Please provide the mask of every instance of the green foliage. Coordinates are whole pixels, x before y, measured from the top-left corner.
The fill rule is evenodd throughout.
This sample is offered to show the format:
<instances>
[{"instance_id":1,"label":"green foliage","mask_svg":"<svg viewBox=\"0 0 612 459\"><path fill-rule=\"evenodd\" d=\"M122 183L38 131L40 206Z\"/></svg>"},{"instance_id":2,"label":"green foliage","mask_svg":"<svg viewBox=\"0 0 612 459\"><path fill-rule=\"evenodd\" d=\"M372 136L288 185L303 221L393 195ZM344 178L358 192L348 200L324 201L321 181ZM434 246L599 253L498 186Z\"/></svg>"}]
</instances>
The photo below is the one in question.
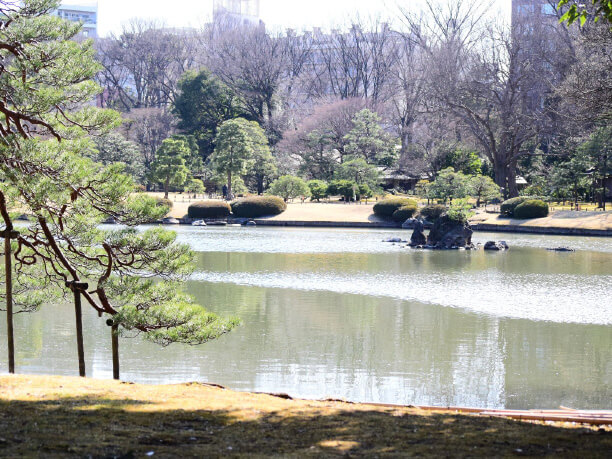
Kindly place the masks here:
<instances>
[{"instance_id":1,"label":"green foliage","mask_svg":"<svg viewBox=\"0 0 612 459\"><path fill-rule=\"evenodd\" d=\"M415 201L415 204L404 205L396 210L392 215L393 220L397 222L403 223L408 219L413 217L417 212L418 208Z\"/></svg>"},{"instance_id":2,"label":"green foliage","mask_svg":"<svg viewBox=\"0 0 612 459\"><path fill-rule=\"evenodd\" d=\"M248 121L242 118L238 118L223 122L219 128L216 140L216 147L211 157L211 161L216 171L221 174L227 174L227 178L228 196L233 196L232 181L232 175L245 175L249 167L253 165L253 160L256 154L264 154L269 148L267 144L267 139L260 126L255 121Z\"/></svg>"},{"instance_id":3,"label":"green foliage","mask_svg":"<svg viewBox=\"0 0 612 459\"><path fill-rule=\"evenodd\" d=\"M339 166L336 174L338 179L351 181L358 185L367 185L371 188L376 188L379 184L381 176L379 169L375 166L367 163L365 159L361 158L355 158L346 161Z\"/></svg>"},{"instance_id":4,"label":"green foliage","mask_svg":"<svg viewBox=\"0 0 612 459\"><path fill-rule=\"evenodd\" d=\"M530 197L522 196L517 197L509 199L503 202L500 207L500 213L507 216L513 216L516 207L520 204L531 199Z\"/></svg>"},{"instance_id":5,"label":"green foliage","mask_svg":"<svg viewBox=\"0 0 612 459\"><path fill-rule=\"evenodd\" d=\"M325 181L319 180L311 180L307 182L310 191L311 200L315 200L318 202L322 199L329 197L328 185Z\"/></svg>"},{"instance_id":6,"label":"green foliage","mask_svg":"<svg viewBox=\"0 0 612 459\"><path fill-rule=\"evenodd\" d=\"M173 110L179 119L178 128L195 137L202 158L207 158L214 150L218 127L225 121L240 117L247 118L242 101L238 95L207 70L203 69L198 72L192 71L186 72L178 82L179 93L175 100Z\"/></svg>"},{"instance_id":7,"label":"green foliage","mask_svg":"<svg viewBox=\"0 0 612 459\"><path fill-rule=\"evenodd\" d=\"M345 150L348 154L365 159L368 163L387 166L392 166L397 160L396 141L389 136L381 127L381 119L378 114L367 109L364 109L357 113L352 120L353 128L345 137L347 143Z\"/></svg>"},{"instance_id":8,"label":"green foliage","mask_svg":"<svg viewBox=\"0 0 612 459\"><path fill-rule=\"evenodd\" d=\"M458 222L463 223L467 222L470 217L474 215L474 212L472 211L472 207L467 198L457 199L452 202L447 212L447 216L452 220Z\"/></svg>"},{"instance_id":9,"label":"green foliage","mask_svg":"<svg viewBox=\"0 0 612 459\"><path fill-rule=\"evenodd\" d=\"M329 195L334 196L342 196L345 201L349 202L357 197L358 186L355 182L348 180L335 180L330 183L328 189Z\"/></svg>"},{"instance_id":10,"label":"green foliage","mask_svg":"<svg viewBox=\"0 0 612 459\"><path fill-rule=\"evenodd\" d=\"M170 138L163 141L161 146L156 153L156 157L152 165L152 169L150 175L151 180L163 183L164 187L165 196L167 199L170 186L180 187L185 184L189 176L190 172L186 164L186 160L190 154L190 150L187 143L183 140Z\"/></svg>"},{"instance_id":11,"label":"green foliage","mask_svg":"<svg viewBox=\"0 0 612 459\"><path fill-rule=\"evenodd\" d=\"M119 133L112 132L102 136L94 138L95 150L92 155L92 159L105 165L121 162L125 164L125 172L140 181L144 175L144 167L142 155L137 144L127 140Z\"/></svg>"},{"instance_id":12,"label":"green foliage","mask_svg":"<svg viewBox=\"0 0 612 459\"><path fill-rule=\"evenodd\" d=\"M446 206L438 204L433 205L429 205L424 207L419 210L419 215L431 222L435 221L437 219L443 215L447 212Z\"/></svg>"},{"instance_id":13,"label":"green foliage","mask_svg":"<svg viewBox=\"0 0 612 459\"><path fill-rule=\"evenodd\" d=\"M268 193L272 195L280 196L286 201L300 196L306 197L310 196L310 189L304 180L298 177L289 175L285 175L280 177L271 184Z\"/></svg>"},{"instance_id":14,"label":"green foliage","mask_svg":"<svg viewBox=\"0 0 612 459\"><path fill-rule=\"evenodd\" d=\"M428 187L427 192L429 198L442 200L445 204L449 200L466 197L468 192L467 183L468 178L462 172L457 172L451 167L441 170L433 182Z\"/></svg>"},{"instance_id":15,"label":"green foliage","mask_svg":"<svg viewBox=\"0 0 612 459\"><path fill-rule=\"evenodd\" d=\"M13 223L7 212L7 202L34 217L28 227L21 227L15 255L17 275L33 276L27 266L45 275L42 281L57 289L66 294L66 282L88 282L90 288L82 293L85 302L102 314L109 314L122 327L149 334L148 338L163 344L174 342L197 344L221 335L237 325L235 319L223 320L208 313L179 289L192 269L193 254L186 245L176 243L176 234L159 227L142 231L135 226L163 217L168 208L149 196L135 192L134 179L124 173L127 165L118 163L99 164L88 157L95 147L89 136L104 135L118 126L119 118L115 112L97 109L89 104L101 90L93 80L100 69L94 58L93 42L72 40L82 26L46 14L58 6L59 2L47 0L26 0L22 2L3 2L3 26L0 31L0 91L3 95L0 122L3 141L0 145L0 208L5 226L11 230ZM111 231L98 224L109 216L122 225Z\"/></svg>"},{"instance_id":16,"label":"green foliage","mask_svg":"<svg viewBox=\"0 0 612 459\"><path fill-rule=\"evenodd\" d=\"M230 217L231 209L230 204L224 201L210 201L202 201L191 204L188 208L188 217L192 219L224 218Z\"/></svg>"},{"instance_id":17,"label":"green foliage","mask_svg":"<svg viewBox=\"0 0 612 459\"><path fill-rule=\"evenodd\" d=\"M378 202L374 205L373 210L376 215L383 217L392 217L395 211L401 208L406 206L410 207L414 207L415 212L419 204L415 200L407 198L390 198Z\"/></svg>"},{"instance_id":18,"label":"green foliage","mask_svg":"<svg viewBox=\"0 0 612 459\"><path fill-rule=\"evenodd\" d=\"M516 206L513 213L513 217L517 219L521 219L542 218L548 216L549 210L548 204L543 201L539 200L527 200Z\"/></svg>"},{"instance_id":19,"label":"green foliage","mask_svg":"<svg viewBox=\"0 0 612 459\"><path fill-rule=\"evenodd\" d=\"M248 166L247 175L252 178L255 183L256 192L263 195L266 182L268 182L277 175L278 171L275 158L273 157L268 144L268 140L263 129L256 122L251 122L249 131L252 144L253 144L253 156Z\"/></svg>"},{"instance_id":20,"label":"green foliage","mask_svg":"<svg viewBox=\"0 0 612 459\"><path fill-rule=\"evenodd\" d=\"M476 175L468 178L467 189L469 194L477 199L477 207L479 207L482 200L487 201L501 197L501 189L490 177L481 175Z\"/></svg>"},{"instance_id":21,"label":"green foliage","mask_svg":"<svg viewBox=\"0 0 612 459\"><path fill-rule=\"evenodd\" d=\"M442 169L450 167L457 171L467 175L474 175L481 174L483 165L482 161L476 152L462 148L456 148L446 156L442 165Z\"/></svg>"},{"instance_id":22,"label":"green foliage","mask_svg":"<svg viewBox=\"0 0 612 459\"><path fill-rule=\"evenodd\" d=\"M589 12L589 7L583 2L578 2L574 0L560 0L556 8L560 9L570 4L569 8L560 19L561 23L565 21L571 26L578 19L582 27L591 13L597 22L602 19L612 24L612 2L609 0L589 0L593 10Z\"/></svg>"},{"instance_id":23,"label":"green foliage","mask_svg":"<svg viewBox=\"0 0 612 459\"><path fill-rule=\"evenodd\" d=\"M371 198L374 194L374 191L366 184L362 184L358 186L358 198L359 200L363 199L367 199Z\"/></svg>"},{"instance_id":24,"label":"green foliage","mask_svg":"<svg viewBox=\"0 0 612 459\"><path fill-rule=\"evenodd\" d=\"M277 196L257 196L239 200L231 204L231 209L235 217L242 218L257 218L265 216L278 215L286 210L287 206L284 200Z\"/></svg>"},{"instance_id":25,"label":"green foliage","mask_svg":"<svg viewBox=\"0 0 612 459\"><path fill-rule=\"evenodd\" d=\"M205 193L206 189L202 180L198 179L194 179L192 178L188 183L185 188L187 192L196 194L200 194Z\"/></svg>"},{"instance_id":26,"label":"green foliage","mask_svg":"<svg viewBox=\"0 0 612 459\"><path fill-rule=\"evenodd\" d=\"M173 203L170 199L164 198L156 198L158 197L154 198L156 201L156 206L158 207L165 208L166 210L165 214L166 213L170 211L173 207Z\"/></svg>"}]
</instances>

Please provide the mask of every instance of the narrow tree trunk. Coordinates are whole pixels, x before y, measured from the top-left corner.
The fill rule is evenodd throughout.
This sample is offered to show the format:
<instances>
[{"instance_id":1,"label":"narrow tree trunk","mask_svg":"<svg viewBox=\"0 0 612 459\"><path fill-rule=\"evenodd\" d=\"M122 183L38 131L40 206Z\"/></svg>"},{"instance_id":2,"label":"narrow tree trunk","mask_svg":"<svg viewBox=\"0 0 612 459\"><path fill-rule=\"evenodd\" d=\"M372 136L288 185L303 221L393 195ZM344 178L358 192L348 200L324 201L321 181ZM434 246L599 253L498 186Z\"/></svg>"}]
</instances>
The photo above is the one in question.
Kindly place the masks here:
<instances>
[{"instance_id":1,"label":"narrow tree trunk","mask_svg":"<svg viewBox=\"0 0 612 459\"><path fill-rule=\"evenodd\" d=\"M8 365L9 373L14 374L15 370L14 343L13 318L12 278L12 263L11 240L10 230L5 230L5 265L6 287L6 301L7 323L8 358Z\"/></svg>"},{"instance_id":2,"label":"narrow tree trunk","mask_svg":"<svg viewBox=\"0 0 612 459\"><path fill-rule=\"evenodd\" d=\"M232 185L232 174L231 170L228 170L227 175L228 179L227 188L227 199L230 200L233 198Z\"/></svg>"},{"instance_id":3,"label":"narrow tree trunk","mask_svg":"<svg viewBox=\"0 0 612 459\"><path fill-rule=\"evenodd\" d=\"M166 180L164 183L164 198L167 199L169 198L169 180Z\"/></svg>"},{"instance_id":4,"label":"narrow tree trunk","mask_svg":"<svg viewBox=\"0 0 612 459\"><path fill-rule=\"evenodd\" d=\"M118 328L117 324L113 323L111 330L112 353L113 369L113 379L119 380L120 376L119 355L119 345Z\"/></svg>"}]
</instances>

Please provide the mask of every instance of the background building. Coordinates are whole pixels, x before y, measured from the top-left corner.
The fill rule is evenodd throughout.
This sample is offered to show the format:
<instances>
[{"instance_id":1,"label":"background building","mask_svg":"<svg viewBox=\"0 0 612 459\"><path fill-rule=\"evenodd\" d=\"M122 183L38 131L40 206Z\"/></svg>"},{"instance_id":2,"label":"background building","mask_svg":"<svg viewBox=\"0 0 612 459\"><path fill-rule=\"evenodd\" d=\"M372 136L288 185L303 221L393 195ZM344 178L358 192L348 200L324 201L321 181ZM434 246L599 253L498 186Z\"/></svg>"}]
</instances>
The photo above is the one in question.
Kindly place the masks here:
<instances>
[{"instance_id":1,"label":"background building","mask_svg":"<svg viewBox=\"0 0 612 459\"><path fill-rule=\"evenodd\" d=\"M260 24L260 0L214 0L213 9L213 17L215 22L220 21L231 21L241 25L251 25L256 26Z\"/></svg>"},{"instance_id":2,"label":"background building","mask_svg":"<svg viewBox=\"0 0 612 459\"><path fill-rule=\"evenodd\" d=\"M55 14L63 19L75 22L81 21L83 24L83 28L81 32L81 36L89 38L97 38L98 10L97 2L79 5L73 4L62 4L55 12Z\"/></svg>"}]
</instances>

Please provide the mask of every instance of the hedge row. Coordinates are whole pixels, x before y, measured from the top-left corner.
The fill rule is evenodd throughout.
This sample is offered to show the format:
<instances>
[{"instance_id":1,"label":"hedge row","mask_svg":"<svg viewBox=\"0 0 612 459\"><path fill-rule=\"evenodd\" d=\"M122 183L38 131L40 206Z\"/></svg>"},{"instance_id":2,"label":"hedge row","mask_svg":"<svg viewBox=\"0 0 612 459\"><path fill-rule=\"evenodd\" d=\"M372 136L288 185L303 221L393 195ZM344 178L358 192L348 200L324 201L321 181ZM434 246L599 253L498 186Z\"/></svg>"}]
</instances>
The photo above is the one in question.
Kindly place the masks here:
<instances>
[{"instance_id":1,"label":"hedge row","mask_svg":"<svg viewBox=\"0 0 612 459\"><path fill-rule=\"evenodd\" d=\"M512 198L505 201L501 204L500 209L501 214L509 216L513 216L515 208L519 205L529 200L534 199L530 197L521 196L519 197Z\"/></svg>"},{"instance_id":2,"label":"hedge row","mask_svg":"<svg viewBox=\"0 0 612 459\"><path fill-rule=\"evenodd\" d=\"M287 207L283 199L276 196L260 196L242 199L231 204L223 201L205 201L197 202L189 206L188 211L188 217L192 219L227 218L233 213L234 216L240 218L256 218L266 216L277 215L285 211Z\"/></svg>"},{"instance_id":3,"label":"hedge row","mask_svg":"<svg viewBox=\"0 0 612 459\"><path fill-rule=\"evenodd\" d=\"M280 214L286 210L287 206L282 198L275 196L262 196L260 197L251 197L234 202L231 206L231 210L235 217L242 218L255 218Z\"/></svg>"},{"instance_id":4,"label":"hedge row","mask_svg":"<svg viewBox=\"0 0 612 459\"><path fill-rule=\"evenodd\" d=\"M192 219L221 218L225 218L229 216L231 212L230 206L227 202L221 201L200 201L202 202L197 202L189 206L188 211L188 217Z\"/></svg>"},{"instance_id":5,"label":"hedge row","mask_svg":"<svg viewBox=\"0 0 612 459\"><path fill-rule=\"evenodd\" d=\"M414 207L415 211L418 205L416 201L412 199L404 198L390 198L378 202L374 205L373 210L376 215L382 217L392 217L395 212L402 207L407 206Z\"/></svg>"},{"instance_id":6,"label":"hedge row","mask_svg":"<svg viewBox=\"0 0 612 459\"><path fill-rule=\"evenodd\" d=\"M548 204L540 200L531 199L523 202L515 207L513 214L514 218L520 219L541 218L548 216L549 210Z\"/></svg>"}]
</instances>

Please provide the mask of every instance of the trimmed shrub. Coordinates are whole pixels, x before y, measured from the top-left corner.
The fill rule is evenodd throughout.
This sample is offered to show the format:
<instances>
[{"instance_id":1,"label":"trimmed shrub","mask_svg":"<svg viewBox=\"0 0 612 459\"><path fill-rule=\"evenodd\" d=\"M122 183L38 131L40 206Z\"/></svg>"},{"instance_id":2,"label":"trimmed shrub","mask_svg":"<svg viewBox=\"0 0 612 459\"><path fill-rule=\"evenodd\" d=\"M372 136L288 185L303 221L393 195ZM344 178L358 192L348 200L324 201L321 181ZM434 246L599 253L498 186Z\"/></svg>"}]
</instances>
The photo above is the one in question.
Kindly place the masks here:
<instances>
[{"instance_id":1,"label":"trimmed shrub","mask_svg":"<svg viewBox=\"0 0 612 459\"><path fill-rule=\"evenodd\" d=\"M518 197L512 198L505 201L501 204L500 209L501 214L509 216L513 216L515 208L519 205L529 200L533 199L532 197L520 196Z\"/></svg>"},{"instance_id":2,"label":"trimmed shrub","mask_svg":"<svg viewBox=\"0 0 612 459\"><path fill-rule=\"evenodd\" d=\"M542 218L548 216L549 210L548 204L543 201L539 200L528 200L516 206L513 214L514 218L521 219Z\"/></svg>"},{"instance_id":3,"label":"trimmed shrub","mask_svg":"<svg viewBox=\"0 0 612 459\"><path fill-rule=\"evenodd\" d=\"M231 211L230 205L226 202L222 201L200 201L189 206L188 211L188 217L194 219L219 218L225 218L229 216Z\"/></svg>"},{"instance_id":4,"label":"trimmed shrub","mask_svg":"<svg viewBox=\"0 0 612 459\"><path fill-rule=\"evenodd\" d=\"M239 200L231 204L231 209L235 217L242 218L255 218L280 214L286 210L287 206L283 199L277 196L257 196Z\"/></svg>"},{"instance_id":5,"label":"trimmed shrub","mask_svg":"<svg viewBox=\"0 0 612 459\"><path fill-rule=\"evenodd\" d=\"M415 210L418 205L416 201L412 199L406 198L389 198L391 199L386 199L375 204L373 208L375 214L382 217L392 217L395 211L404 206L414 206Z\"/></svg>"},{"instance_id":6,"label":"trimmed shrub","mask_svg":"<svg viewBox=\"0 0 612 459\"><path fill-rule=\"evenodd\" d=\"M401 207L394 212L392 216L393 220L402 223L408 219L413 217L413 216L417 211L417 206L412 204L408 204L410 205L405 205Z\"/></svg>"},{"instance_id":7,"label":"trimmed shrub","mask_svg":"<svg viewBox=\"0 0 612 459\"><path fill-rule=\"evenodd\" d=\"M444 205L437 204L433 205L429 205L419 210L419 215L431 222L435 221L440 217L447 212L447 208Z\"/></svg>"}]
</instances>

